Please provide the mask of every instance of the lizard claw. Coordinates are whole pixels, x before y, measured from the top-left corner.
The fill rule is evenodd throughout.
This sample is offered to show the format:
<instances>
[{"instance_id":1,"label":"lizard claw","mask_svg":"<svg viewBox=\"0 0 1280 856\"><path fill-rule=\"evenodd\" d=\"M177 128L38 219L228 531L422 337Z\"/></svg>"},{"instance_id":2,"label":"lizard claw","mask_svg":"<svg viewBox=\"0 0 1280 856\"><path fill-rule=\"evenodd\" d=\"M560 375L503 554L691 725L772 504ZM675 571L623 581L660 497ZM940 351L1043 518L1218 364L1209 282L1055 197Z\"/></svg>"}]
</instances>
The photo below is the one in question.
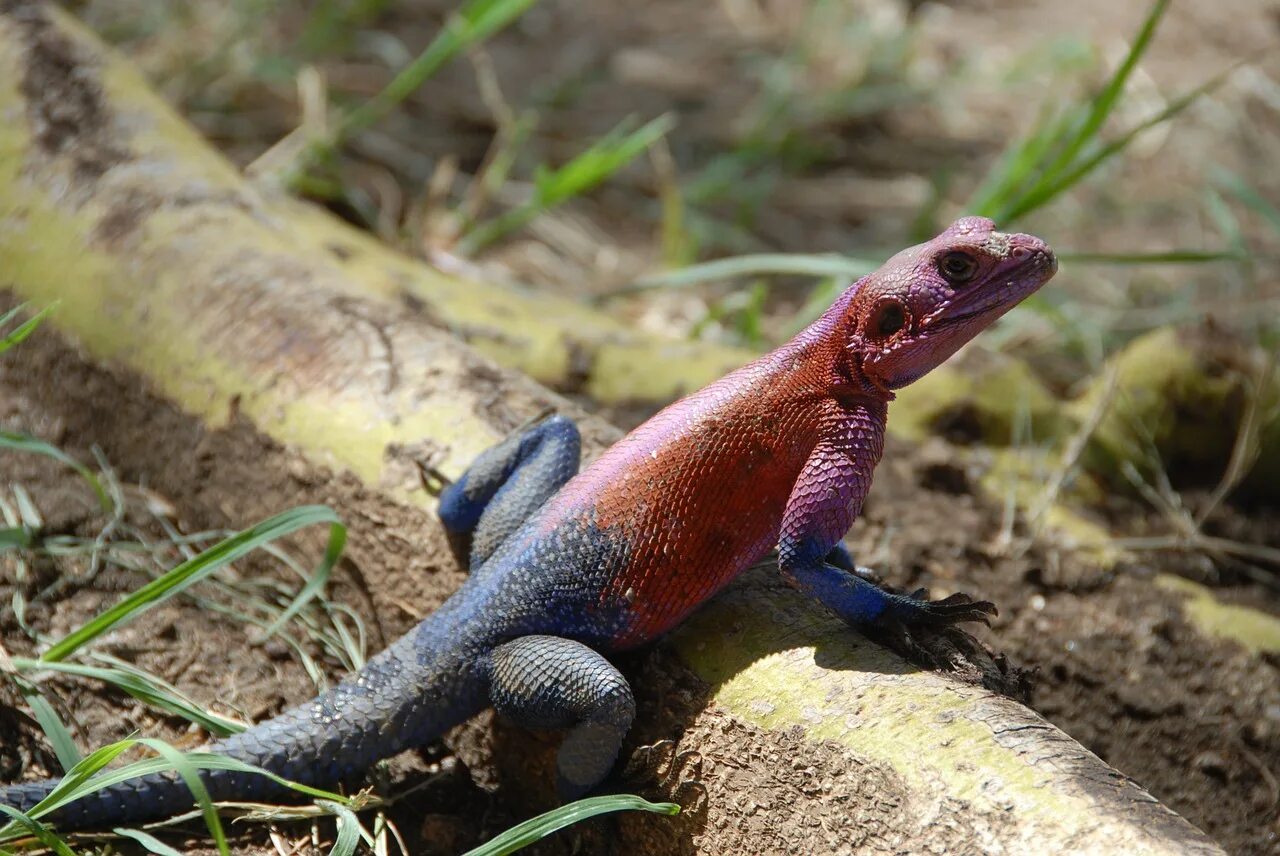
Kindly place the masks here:
<instances>
[{"instance_id":1,"label":"lizard claw","mask_svg":"<svg viewBox=\"0 0 1280 856\"><path fill-rule=\"evenodd\" d=\"M896 596L889 610L893 618L908 625L924 625L943 626L966 622L979 622L990 627L990 617L999 614L996 606L988 601L975 601L965 593L956 593L938 601L928 601L926 590L921 589L908 596Z\"/></svg>"}]
</instances>

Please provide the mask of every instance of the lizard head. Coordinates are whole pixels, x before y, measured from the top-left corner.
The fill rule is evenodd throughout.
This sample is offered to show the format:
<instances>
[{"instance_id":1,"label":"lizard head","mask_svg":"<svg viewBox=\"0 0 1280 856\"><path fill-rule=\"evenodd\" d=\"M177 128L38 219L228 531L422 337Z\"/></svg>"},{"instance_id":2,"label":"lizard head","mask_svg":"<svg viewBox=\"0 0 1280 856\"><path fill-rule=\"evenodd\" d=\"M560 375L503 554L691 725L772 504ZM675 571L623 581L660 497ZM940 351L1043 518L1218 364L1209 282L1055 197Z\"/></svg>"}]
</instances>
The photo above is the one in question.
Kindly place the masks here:
<instances>
[{"instance_id":1,"label":"lizard head","mask_svg":"<svg viewBox=\"0 0 1280 856\"><path fill-rule=\"evenodd\" d=\"M885 393L903 387L932 370L1008 310L1042 286L1058 270L1055 255L1042 240L1027 234L1008 234L995 231L992 220L966 216L933 239L900 252L856 285L845 317L849 323L847 353L852 363L852 374L873 389Z\"/></svg>"}]
</instances>

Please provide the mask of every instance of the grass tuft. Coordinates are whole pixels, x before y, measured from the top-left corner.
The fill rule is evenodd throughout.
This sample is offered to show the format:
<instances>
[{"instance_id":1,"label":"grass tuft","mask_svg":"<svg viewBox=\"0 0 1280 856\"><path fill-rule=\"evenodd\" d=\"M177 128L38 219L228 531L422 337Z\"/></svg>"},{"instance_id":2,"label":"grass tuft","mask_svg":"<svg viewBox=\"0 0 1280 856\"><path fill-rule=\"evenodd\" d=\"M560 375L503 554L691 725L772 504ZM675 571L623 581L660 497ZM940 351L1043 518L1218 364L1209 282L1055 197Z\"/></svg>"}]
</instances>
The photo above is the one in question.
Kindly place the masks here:
<instances>
[{"instance_id":1,"label":"grass tuft","mask_svg":"<svg viewBox=\"0 0 1280 856\"><path fill-rule=\"evenodd\" d=\"M9 332L0 336L0 354L23 341L39 326L46 316L56 308L56 302L45 307ZM29 305L24 303L19 305L0 315L0 331L10 324Z\"/></svg>"},{"instance_id":2,"label":"grass tuft","mask_svg":"<svg viewBox=\"0 0 1280 856\"><path fill-rule=\"evenodd\" d=\"M1201 97L1223 84L1235 66L1170 101L1164 108L1107 142L1100 133L1121 100L1130 77L1151 44L1157 28L1169 6L1169 0L1155 0L1121 63L1093 97L1060 110L1046 105L1031 133L1005 151L971 198L965 209L1007 225L1045 206L1092 174L1099 167L1128 148L1143 133L1175 118Z\"/></svg>"},{"instance_id":3,"label":"grass tuft","mask_svg":"<svg viewBox=\"0 0 1280 856\"><path fill-rule=\"evenodd\" d=\"M331 160L339 147L353 135L373 125L392 111L458 54L484 41L516 20L534 4L537 0L467 0L450 17L441 31L416 58L397 74L386 87L341 118L328 133L315 135L304 141L294 160L283 172L283 184L291 189L298 190L313 186L315 178L309 174L317 165Z\"/></svg>"},{"instance_id":4,"label":"grass tuft","mask_svg":"<svg viewBox=\"0 0 1280 856\"><path fill-rule=\"evenodd\" d=\"M308 526L325 523L330 524L330 536L325 555L307 585L284 614L267 629L272 634L322 588L340 555L346 539L346 529L333 511L323 506L303 506L282 513L224 540L143 587L49 647L40 659L45 663L64 659L85 644L122 623L132 620L147 610L177 594L231 562L268 543Z\"/></svg>"},{"instance_id":5,"label":"grass tuft","mask_svg":"<svg viewBox=\"0 0 1280 856\"><path fill-rule=\"evenodd\" d=\"M490 220L481 223L469 230L459 242L458 251L465 255L471 255L512 232L523 227L540 215L570 199L596 187L624 167L663 137L675 126L674 115L664 114L633 130L633 120L625 120L559 169L540 165L536 168L532 194L526 202Z\"/></svg>"},{"instance_id":6,"label":"grass tuft","mask_svg":"<svg viewBox=\"0 0 1280 856\"><path fill-rule=\"evenodd\" d=\"M176 772L191 788L221 852L227 853L225 838L213 804L198 774L199 770L224 770L264 776L280 785L323 802L351 809L361 807L361 796L346 797L336 793L290 781L259 767L235 759L209 752L182 752L163 741L147 738L128 738L104 746L84 758L69 771L46 797L24 814L2 806L14 820L0 829L0 846L18 839L31 831L29 821L36 821L80 799L122 782L157 773ZM157 753L157 757L146 758L111 770L105 769L123 753L137 746L147 747Z\"/></svg>"},{"instance_id":7,"label":"grass tuft","mask_svg":"<svg viewBox=\"0 0 1280 856\"><path fill-rule=\"evenodd\" d=\"M71 468L90 485L103 509L109 511L112 507L112 502L100 479L87 467L60 449L48 443L25 434L0 430L0 450L5 450L23 453L39 454L56 460Z\"/></svg>"}]
</instances>

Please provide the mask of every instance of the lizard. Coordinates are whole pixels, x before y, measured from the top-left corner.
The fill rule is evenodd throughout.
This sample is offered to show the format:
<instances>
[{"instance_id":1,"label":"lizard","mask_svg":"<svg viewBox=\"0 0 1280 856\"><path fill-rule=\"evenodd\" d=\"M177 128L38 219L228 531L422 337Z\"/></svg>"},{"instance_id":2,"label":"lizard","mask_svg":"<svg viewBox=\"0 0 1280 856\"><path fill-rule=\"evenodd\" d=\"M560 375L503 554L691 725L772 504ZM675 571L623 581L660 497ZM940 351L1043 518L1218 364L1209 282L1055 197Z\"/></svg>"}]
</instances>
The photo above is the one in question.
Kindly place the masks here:
<instances>
[{"instance_id":1,"label":"lizard","mask_svg":"<svg viewBox=\"0 0 1280 856\"><path fill-rule=\"evenodd\" d=\"M484 452L439 495L438 515L448 531L470 537L469 577L443 605L348 678L309 702L207 746L207 751L239 759L296 782L317 786L349 781L381 759L430 741L489 706L522 726L567 730L556 759L557 788L565 801L592 791L612 770L636 712L632 688L608 657L659 639L739 574L776 550L781 576L855 628L887 622L902 627L987 621L996 606L959 592L938 601L877 586L873 572L857 567L841 542L862 507L883 449L888 407L896 391L924 375L1055 275L1058 260L1047 245L1035 236L998 232L990 219L965 216L928 242L906 249L848 287L818 319L779 348L667 407L624 437L580 473L580 434L571 419L554 414ZM187 785L172 772L153 774L103 788L46 816L61 830L143 822L190 810L193 801ZM287 800L292 792L267 777L233 770L204 770L200 774L213 800ZM28 811L58 784L52 779L0 787L0 804Z\"/></svg>"}]
</instances>

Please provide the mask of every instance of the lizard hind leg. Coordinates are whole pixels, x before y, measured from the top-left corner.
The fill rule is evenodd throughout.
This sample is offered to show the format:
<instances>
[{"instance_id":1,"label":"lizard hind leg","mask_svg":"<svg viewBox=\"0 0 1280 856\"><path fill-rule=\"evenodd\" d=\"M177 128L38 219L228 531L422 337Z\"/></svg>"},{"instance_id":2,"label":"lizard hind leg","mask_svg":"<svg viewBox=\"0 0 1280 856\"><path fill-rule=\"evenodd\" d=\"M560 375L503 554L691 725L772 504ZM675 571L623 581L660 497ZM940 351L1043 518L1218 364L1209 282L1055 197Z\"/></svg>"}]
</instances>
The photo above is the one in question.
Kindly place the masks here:
<instances>
[{"instance_id":1,"label":"lizard hind leg","mask_svg":"<svg viewBox=\"0 0 1280 856\"><path fill-rule=\"evenodd\" d=\"M601 782L612 768L636 713L632 690L623 675L598 652L581 643L557 636L529 635L507 642L493 650L490 695L496 712L527 728L569 729L557 757L557 787L561 798L567 801L581 796Z\"/></svg>"},{"instance_id":2,"label":"lizard hind leg","mask_svg":"<svg viewBox=\"0 0 1280 856\"><path fill-rule=\"evenodd\" d=\"M576 425L567 417L554 415L482 452L463 475L441 493L438 513L446 528L457 534L472 533L470 566L473 571L482 565L507 539L578 471L580 459L580 436Z\"/></svg>"}]
</instances>

